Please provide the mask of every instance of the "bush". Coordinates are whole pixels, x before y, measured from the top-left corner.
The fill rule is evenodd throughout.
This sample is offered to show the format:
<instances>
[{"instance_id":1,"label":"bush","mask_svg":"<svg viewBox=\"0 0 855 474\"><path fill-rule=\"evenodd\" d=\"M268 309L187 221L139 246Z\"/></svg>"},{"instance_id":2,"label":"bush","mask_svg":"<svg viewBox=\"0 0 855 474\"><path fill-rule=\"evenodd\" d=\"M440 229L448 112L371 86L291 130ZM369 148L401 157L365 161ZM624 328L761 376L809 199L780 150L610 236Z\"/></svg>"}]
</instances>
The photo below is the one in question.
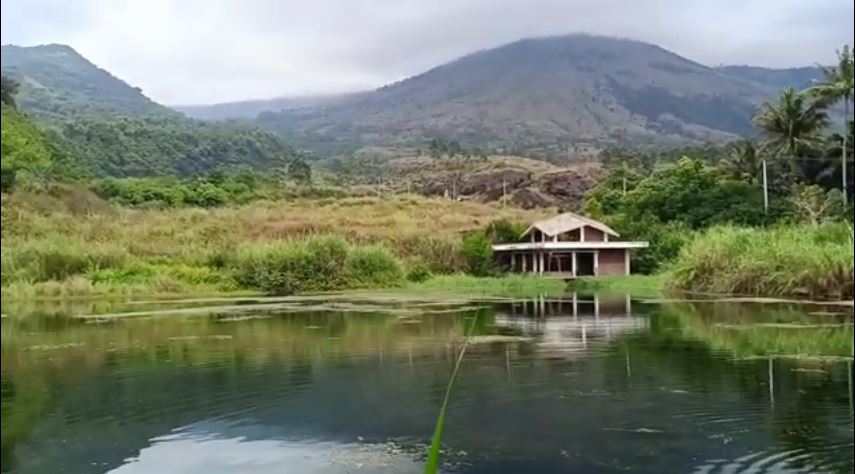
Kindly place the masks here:
<instances>
[{"instance_id":1,"label":"bush","mask_svg":"<svg viewBox=\"0 0 855 474\"><path fill-rule=\"evenodd\" d=\"M418 283L423 282L431 278L432 274L428 265L423 262L417 262L412 264L407 272L406 279L411 282Z\"/></svg>"},{"instance_id":2,"label":"bush","mask_svg":"<svg viewBox=\"0 0 855 474\"><path fill-rule=\"evenodd\" d=\"M853 299L853 271L855 267L853 263L853 228L847 224L829 224L822 226L788 226L765 230L749 228L719 227L712 228L684 249L671 268L668 284L671 288L690 291L725 294L808 297L818 299Z\"/></svg>"},{"instance_id":3,"label":"bush","mask_svg":"<svg viewBox=\"0 0 855 474\"><path fill-rule=\"evenodd\" d=\"M357 247L352 249L349 260L349 275L352 283L362 287L373 287L394 286L400 283L402 278L401 266L388 249L382 246L370 246L366 247Z\"/></svg>"},{"instance_id":4,"label":"bush","mask_svg":"<svg viewBox=\"0 0 855 474\"><path fill-rule=\"evenodd\" d=\"M239 285L273 294L287 294L310 291L324 291L363 287L392 286L400 283L402 276L400 265L386 248L378 246L353 248L340 237L319 236L302 241L284 241L242 248L236 254L231 264Z\"/></svg>"},{"instance_id":5,"label":"bush","mask_svg":"<svg viewBox=\"0 0 855 474\"><path fill-rule=\"evenodd\" d=\"M462 253L466 263L468 273L475 276L488 276L495 273L495 268L491 243L488 237L483 232L474 232L464 236L462 244Z\"/></svg>"},{"instance_id":6,"label":"bush","mask_svg":"<svg viewBox=\"0 0 855 474\"><path fill-rule=\"evenodd\" d=\"M485 233L492 243L512 243L518 241L527 228L526 224L512 222L505 219L499 219L491 222L485 229Z\"/></svg>"}]
</instances>

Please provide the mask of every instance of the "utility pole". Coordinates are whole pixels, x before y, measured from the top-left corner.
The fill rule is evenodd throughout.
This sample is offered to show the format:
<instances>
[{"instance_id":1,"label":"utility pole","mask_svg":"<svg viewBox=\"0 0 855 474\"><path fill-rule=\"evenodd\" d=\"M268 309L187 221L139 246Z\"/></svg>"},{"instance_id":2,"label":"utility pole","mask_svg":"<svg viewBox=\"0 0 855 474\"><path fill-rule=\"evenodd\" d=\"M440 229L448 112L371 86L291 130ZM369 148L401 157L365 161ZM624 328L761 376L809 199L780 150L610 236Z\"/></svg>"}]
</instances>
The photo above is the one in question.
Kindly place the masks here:
<instances>
[{"instance_id":1,"label":"utility pole","mask_svg":"<svg viewBox=\"0 0 855 474\"><path fill-rule=\"evenodd\" d=\"M768 214L769 201L768 194L767 169L766 159L762 160L762 174L763 186L764 208L764 213Z\"/></svg>"},{"instance_id":2,"label":"utility pole","mask_svg":"<svg viewBox=\"0 0 855 474\"><path fill-rule=\"evenodd\" d=\"M842 185L844 205L848 208L847 160L847 151L848 126L848 122L846 119L849 115L849 103L848 98L844 98L845 115L843 135L842 158Z\"/></svg>"}]
</instances>

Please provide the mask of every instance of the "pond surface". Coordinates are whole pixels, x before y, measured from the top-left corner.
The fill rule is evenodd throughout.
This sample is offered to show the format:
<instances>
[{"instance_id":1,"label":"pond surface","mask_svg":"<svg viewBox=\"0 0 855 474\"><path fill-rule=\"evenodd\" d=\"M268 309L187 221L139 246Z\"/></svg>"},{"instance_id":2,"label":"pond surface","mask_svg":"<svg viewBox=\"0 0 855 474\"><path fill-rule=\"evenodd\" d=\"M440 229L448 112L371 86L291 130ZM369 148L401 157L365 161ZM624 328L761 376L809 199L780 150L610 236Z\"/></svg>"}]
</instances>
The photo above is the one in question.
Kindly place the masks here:
<instances>
[{"instance_id":1,"label":"pond surface","mask_svg":"<svg viewBox=\"0 0 855 474\"><path fill-rule=\"evenodd\" d=\"M75 303L61 302L25 307L4 305L2 325L2 471L25 473L419 473L451 370L468 331L473 331L447 410L443 472L480 473L730 473L853 472L852 307L703 303L645 303L620 296L525 300L468 300L462 298L388 293L256 300L207 300Z\"/></svg>"}]
</instances>

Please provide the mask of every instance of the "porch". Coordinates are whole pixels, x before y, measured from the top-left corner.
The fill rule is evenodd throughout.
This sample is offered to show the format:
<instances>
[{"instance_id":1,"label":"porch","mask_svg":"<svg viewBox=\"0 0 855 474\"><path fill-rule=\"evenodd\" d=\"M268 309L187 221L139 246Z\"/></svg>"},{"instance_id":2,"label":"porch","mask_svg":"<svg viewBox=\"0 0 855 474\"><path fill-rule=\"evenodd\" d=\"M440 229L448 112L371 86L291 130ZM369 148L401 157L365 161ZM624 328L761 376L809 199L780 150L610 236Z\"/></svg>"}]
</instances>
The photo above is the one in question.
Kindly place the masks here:
<instances>
[{"instance_id":1,"label":"porch","mask_svg":"<svg viewBox=\"0 0 855 474\"><path fill-rule=\"evenodd\" d=\"M538 242L496 245L492 248L496 254L497 264L507 272L535 274L548 278L568 280L583 276L624 275L630 274L630 248L641 248L647 245L643 242Z\"/></svg>"}]
</instances>

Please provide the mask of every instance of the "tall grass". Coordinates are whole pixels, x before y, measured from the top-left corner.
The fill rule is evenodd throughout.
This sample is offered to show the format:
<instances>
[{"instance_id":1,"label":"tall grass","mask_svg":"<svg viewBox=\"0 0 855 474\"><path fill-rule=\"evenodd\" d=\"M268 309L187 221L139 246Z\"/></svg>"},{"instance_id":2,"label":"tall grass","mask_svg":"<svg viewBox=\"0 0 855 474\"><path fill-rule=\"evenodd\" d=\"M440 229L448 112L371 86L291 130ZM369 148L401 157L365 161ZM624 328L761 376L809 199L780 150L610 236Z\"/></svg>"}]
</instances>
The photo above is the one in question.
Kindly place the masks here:
<instances>
[{"instance_id":1,"label":"tall grass","mask_svg":"<svg viewBox=\"0 0 855 474\"><path fill-rule=\"evenodd\" d=\"M343 238L334 236L317 236L302 240L281 241L241 247L229 265L234 271L236 280L242 287L258 289L270 294L289 294L301 292L322 291L355 288L398 286L403 282L403 272L399 263L386 248L381 246L355 247L347 243Z\"/></svg>"},{"instance_id":2,"label":"tall grass","mask_svg":"<svg viewBox=\"0 0 855 474\"><path fill-rule=\"evenodd\" d=\"M791 296L818 299L853 299L853 227L847 224L828 224L821 226L786 226L770 229L723 227L711 228L684 249L669 271L667 287L679 290L723 294L762 296Z\"/></svg>"},{"instance_id":3,"label":"tall grass","mask_svg":"<svg viewBox=\"0 0 855 474\"><path fill-rule=\"evenodd\" d=\"M22 285L52 282L66 283L79 276L98 286L147 285L158 279L167 287L169 282L189 288L207 285L222 286L214 280L231 280L237 263L243 272L241 288L259 288L257 278L264 278L267 288L293 286L315 290L354 286L376 286L396 281L401 266L420 269L413 277L464 271L466 262L461 253L460 234L482 227L495 218L530 221L542 216L544 211L505 210L479 203L391 196L383 198L303 199L273 202L261 201L245 206L211 209L126 209L101 202L80 209L71 205L69 194L14 193L2 196L2 285L7 286L17 282L17 294ZM339 261L334 259L322 264L305 245L284 245L331 234L341 237L353 265L347 272L338 272ZM275 265L265 264L262 277L251 276L245 271L252 265L270 261L279 251L279 265L292 266L294 270L271 272ZM292 278L275 282L276 277L303 272L302 284L295 285ZM322 277L332 278L324 284Z\"/></svg>"}]
</instances>

